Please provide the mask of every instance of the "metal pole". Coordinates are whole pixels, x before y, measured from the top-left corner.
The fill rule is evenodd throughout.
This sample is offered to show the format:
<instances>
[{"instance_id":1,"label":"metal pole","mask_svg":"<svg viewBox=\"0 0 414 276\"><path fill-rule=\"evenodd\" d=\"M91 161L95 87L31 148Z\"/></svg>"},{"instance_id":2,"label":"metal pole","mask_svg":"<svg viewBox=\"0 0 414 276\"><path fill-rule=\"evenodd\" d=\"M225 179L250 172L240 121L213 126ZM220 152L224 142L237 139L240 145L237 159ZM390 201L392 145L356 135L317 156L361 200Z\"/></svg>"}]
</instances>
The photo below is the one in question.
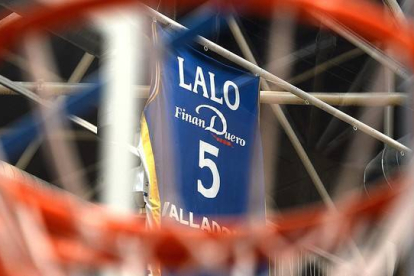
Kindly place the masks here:
<instances>
[{"instance_id":1,"label":"metal pole","mask_svg":"<svg viewBox=\"0 0 414 276\"><path fill-rule=\"evenodd\" d=\"M306 152L295 133L293 129L280 106L273 104L271 107L279 122L289 139L297 153L316 188L324 203L330 208L334 208L334 204L318 174ZM230 15L227 19L230 29L238 44L247 60L257 65L257 62L234 17ZM262 87L267 90L270 90L270 86L265 79L261 83Z\"/></svg>"},{"instance_id":2,"label":"metal pole","mask_svg":"<svg viewBox=\"0 0 414 276\"><path fill-rule=\"evenodd\" d=\"M81 80L92 63L95 57L87 53L86 52L72 73L68 81L70 83L77 83ZM24 170L28 165L31 159L33 158L41 144L41 136L39 138L31 142L25 150L17 162L16 167Z\"/></svg>"},{"instance_id":3,"label":"metal pole","mask_svg":"<svg viewBox=\"0 0 414 276\"><path fill-rule=\"evenodd\" d=\"M403 105L408 99L407 95L403 93L389 92L366 92L362 93L332 92L313 92L309 94L331 105L342 106L392 106ZM281 91L270 91L264 90L260 92L260 102L268 104L299 105L309 105L306 101L289 92ZM88 83L82 83L76 84L52 82L47 82L42 85L53 94L50 96L58 96L69 95L92 87L96 84ZM30 90L36 89L36 83L30 82L12 82L15 86L15 90L1 85L3 79L0 75L0 95L18 95L23 93L19 92L23 89L32 93ZM141 85L134 86L134 95L136 98L143 99L148 98L149 86Z\"/></svg>"},{"instance_id":4,"label":"metal pole","mask_svg":"<svg viewBox=\"0 0 414 276\"><path fill-rule=\"evenodd\" d=\"M358 120L347 114L331 106L311 95L256 65L250 62L222 47L202 37L198 37L197 40L200 44L206 47L212 51L233 62L259 76L278 85L280 87L307 101L311 104L327 112L345 122L378 140L400 151L411 152L411 149ZM187 28L162 14L148 7L147 8L147 12L161 22L169 25L176 29L186 30Z\"/></svg>"},{"instance_id":5,"label":"metal pole","mask_svg":"<svg viewBox=\"0 0 414 276\"><path fill-rule=\"evenodd\" d=\"M103 17L97 22L101 27L107 42L107 51L104 57L103 75L105 80L105 87L102 102L103 111L101 115L103 120L106 124L103 130L103 137L100 149L102 156L102 164L100 172L103 183L102 201L113 211L120 215L127 214L133 211L134 202L133 197L133 177L132 168L136 166L134 156L124 150L125 145L130 145L133 141L136 125L139 121L137 117L141 112L137 103L133 98L133 89L135 84L142 81L144 70L142 65L144 49L143 27L144 23L141 13L135 9L114 11L108 16ZM122 275L146 275L144 260L140 255L134 255L141 250L136 241L118 239L117 242L124 261L119 271L123 271ZM105 267L100 275L105 276L120 275L113 268Z\"/></svg>"},{"instance_id":6,"label":"metal pole","mask_svg":"<svg viewBox=\"0 0 414 276\"><path fill-rule=\"evenodd\" d=\"M410 74L406 68L396 61L382 52L381 50L375 47L365 40L344 26L332 19L326 16L315 13L313 15L324 25L339 34L353 44L362 50L374 59L391 70L396 74L400 76L405 79L409 79Z\"/></svg>"},{"instance_id":7,"label":"metal pole","mask_svg":"<svg viewBox=\"0 0 414 276\"><path fill-rule=\"evenodd\" d=\"M393 137L394 129L394 108L390 106L385 107L384 120L384 131L387 136ZM396 0L384 0L385 3L389 8L394 16L395 16L396 20L405 22L405 17L403 12ZM395 77L394 73L390 70L385 69L385 74L386 84L388 92L394 91L395 87Z\"/></svg>"},{"instance_id":8,"label":"metal pole","mask_svg":"<svg viewBox=\"0 0 414 276\"><path fill-rule=\"evenodd\" d=\"M35 102L44 106L51 107L52 103L52 102L43 99L31 91L21 85L10 80L0 75L0 84L17 93L20 94L34 102ZM80 126L96 134L97 132L97 127L90 123L76 116L69 116L69 119Z\"/></svg>"},{"instance_id":9,"label":"metal pole","mask_svg":"<svg viewBox=\"0 0 414 276\"><path fill-rule=\"evenodd\" d=\"M384 0L385 3L389 8L394 15L398 20L403 20L407 19L405 17L402 9L396 0Z\"/></svg>"},{"instance_id":10,"label":"metal pole","mask_svg":"<svg viewBox=\"0 0 414 276\"><path fill-rule=\"evenodd\" d=\"M314 184L314 185L326 206L331 210L335 212L337 211L336 207L333 201L322 182L312 163L307 154L293 130L282 110L279 105L271 105L272 108L290 140L292 143L310 177ZM257 64L257 63L237 23L233 17L229 17L229 25L233 33L241 48L243 53L252 63ZM362 259L361 253L355 242L352 239L351 244L351 248L356 255ZM263 85L266 89L270 88L267 82L263 80Z\"/></svg>"},{"instance_id":11,"label":"metal pole","mask_svg":"<svg viewBox=\"0 0 414 276\"><path fill-rule=\"evenodd\" d=\"M314 92L309 94L331 105L340 106L392 106L403 105L408 99L407 95L400 93L390 92L392 93L381 92L359 93L346 93L324 92ZM288 92L280 91L260 91L260 99L261 103L293 105L307 105L306 101Z\"/></svg>"},{"instance_id":12,"label":"metal pole","mask_svg":"<svg viewBox=\"0 0 414 276\"><path fill-rule=\"evenodd\" d=\"M101 115L107 124L104 129L101 150L103 161L101 168L101 174L105 188L102 195L104 203L120 213L127 213L133 210L132 184L132 175L131 170L134 166L134 160L132 155L126 151L122 150L124 146L132 143L134 134L135 123L134 117L141 112L133 99L133 85L142 78L143 70L138 66L139 60L142 56L143 47L142 43L143 23L139 14L130 13L126 11L118 11L108 18L102 19L102 30L107 41L108 54L104 56L104 66L103 75L106 82L102 101L103 111Z\"/></svg>"},{"instance_id":13,"label":"metal pole","mask_svg":"<svg viewBox=\"0 0 414 276\"><path fill-rule=\"evenodd\" d=\"M96 57L88 53L85 53L72 73L68 80L68 83L79 83L85 75L87 71L90 67L95 58Z\"/></svg>"},{"instance_id":14,"label":"metal pole","mask_svg":"<svg viewBox=\"0 0 414 276\"><path fill-rule=\"evenodd\" d=\"M321 73L326 71L332 67L339 65L339 64L349 60L355 58L364 54L364 53L361 49L357 48L356 48L349 51L339 55L310 69L291 78L287 81L293 84L297 84L305 81L309 79L313 78L317 75L321 74Z\"/></svg>"},{"instance_id":15,"label":"metal pole","mask_svg":"<svg viewBox=\"0 0 414 276\"><path fill-rule=\"evenodd\" d=\"M316 45L317 43L313 43L287 55L276 59L267 64L268 69L269 68L279 68L283 66L285 66L296 61L300 59L303 59L312 55L314 55L314 54L316 50L316 46L320 50L324 50L328 48L331 44L326 40L322 40L318 43L318 47Z\"/></svg>"},{"instance_id":16,"label":"metal pole","mask_svg":"<svg viewBox=\"0 0 414 276\"><path fill-rule=\"evenodd\" d=\"M394 107L392 106L387 106L385 107L384 118L384 132L387 136L392 137L394 136ZM387 68L384 68L385 72L385 82L386 88L389 92L394 91L395 85L395 75L392 71Z\"/></svg>"}]
</instances>

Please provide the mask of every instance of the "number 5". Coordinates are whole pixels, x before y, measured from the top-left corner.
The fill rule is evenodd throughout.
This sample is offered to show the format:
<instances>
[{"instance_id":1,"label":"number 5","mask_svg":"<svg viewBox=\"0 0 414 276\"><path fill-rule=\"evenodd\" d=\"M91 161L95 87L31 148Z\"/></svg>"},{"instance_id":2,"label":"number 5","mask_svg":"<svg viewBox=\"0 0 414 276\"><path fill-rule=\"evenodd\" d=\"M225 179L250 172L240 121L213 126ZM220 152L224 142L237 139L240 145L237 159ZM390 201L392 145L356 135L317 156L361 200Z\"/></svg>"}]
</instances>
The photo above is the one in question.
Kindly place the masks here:
<instances>
[{"instance_id":1,"label":"number 5","mask_svg":"<svg viewBox=\"0 0 414 276\"><path fill-rule=\"evenodd\" d=\"M200 168L208 167L212 173L213 179L211 187L207 189L202 183L202 182L199 178L197 184L197 189L199 193L200 193L207 198L215 198L219 192L220 184L220 178L218 170L216 164L211 159L205 158L205 152L206 152L218 158L219 149L212 145L200 140L199 163Z\"/></svg>"}]
</instances>

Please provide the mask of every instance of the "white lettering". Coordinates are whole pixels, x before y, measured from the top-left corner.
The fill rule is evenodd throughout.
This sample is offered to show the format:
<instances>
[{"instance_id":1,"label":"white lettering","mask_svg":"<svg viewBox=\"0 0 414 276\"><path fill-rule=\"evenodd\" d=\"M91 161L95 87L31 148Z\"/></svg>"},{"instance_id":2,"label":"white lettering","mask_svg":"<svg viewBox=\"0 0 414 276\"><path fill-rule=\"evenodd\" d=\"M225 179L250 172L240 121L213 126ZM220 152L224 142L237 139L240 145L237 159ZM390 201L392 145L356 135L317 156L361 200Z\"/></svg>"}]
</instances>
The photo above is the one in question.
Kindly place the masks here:
<instances>
[{"instance_id":1,"label":"white lettering","mask_svg":"<svg viewBox=\"0 0 414 276\"><path fill-rule=\"evenodd\" d=\"M203 217L201 225L201 230L208 230L206 231L211 232L211 228L208 220L206 217Z\"/></svg>"},{"instance_id":2,"label":"white lettering","mask_svg":"<svg viewBox=\"0 0 414 276\"><path fill-rule=\"evenodd\" d=\"M226 103L229 108L233 110L237 110L239 106L240 102L240 99L239 90L236 84L229 80L224 83L223 93L224 91L224 98ZM235 95L235 99L233 104L230 103L229 96L229 88L230 86L233 87Z\"/></svg>"},{"instance_id":3,"label":"white lettering","mask_svg":"<svg viewBox=\"0 0 414 276\"><path fill-rule=\"evenodd\" d=\"M191 84L185 84L184 77L184 67L183 62L184 64L184 59L180 57L177 57L179 66L179 86L187 90L191 91L192 89Z\"/></svg>"},{"instance_id":4,"label":"white lettering","mask_svg":"<svg viewBox=\"0 0 414 276\"><path fill-rule=\"evenodd\" d=\"M191 212L189 212L189 217L190 227L195 228L200 228L200 225L196 223L194 223L193 213Z\"/></svg>"},{"instance_id":5,"label":"white lettering","mask_svg":"<svg viewBox=\"0 0 414 276\"><path fill-rule=\"evenodd\" d=\"M218 97L216 93L216 87L215 74L211 72L208 72L209 78L209 82L210 96L207 86L204 73L202 68L198 65L196 68L194 83L186 83L185 78L184 59L178 56L179 78L179 86L187 90L199 94L199 86L202 90L203 97L208 98L213 101L219 104L223 105L223 97ZM229 109L234 110L238 110L240 103L240 95L238 86L232 81L229 80L224 83L223 88L223 93L225 102ZM234 101L232 104L229 96L230 90L234 90Z\"/></svg>"},{"instance_id":6,"label":"white lettering","mask_svg":"<svg viewBox=\"0 0 414 276\"><path fill-rule=\"evenodd\" d=\"M217 115L213 115L210 119L209 126L206 127L206 121L190 114L186 113L186 109L176 106L175 107L175 112L174 117L202 128L218 135L223 135L226 140L233 142L241 146L245 146L247 141L231 133L227 132L227 122L223 114L219 110L212 106L206 105L201 105L196 107L196 113L199 114L202 108L206 108L211 110ZM221 121L222 129L219 128L220 123L216 121L217 117Z\"/></svg>"},{"instance_id":7,"label":"white lettering","mask_svg":"<svg viewBox=\"0 0 414 276\"><path fill-rule=\"evenodd\" d=\"M218 224L217 222L213 221L212 222L212 231L218 233L222 232L221 231L221 228Z\"/></svg>"},{"instance_id":8,"label":"white lettering","mask_svg":"<svg viewBox=\"0 0 414 276\"><path fill-rule=\"evenodd\" d=\"M182 108L176 106L175 109L175 115L173 115L177 118L190 123L194 125L198 126L204 129L205 127L205 121L201 119L186 113L186 110Z\"/></svg>"},{"instance_id":9,"label":"white lettering","mask_svg":"<svg viewBox=\"0 0 414 276\"><path fill-rule=\"evenodd\" d=\"M162 216L165 216L167 212L168 208L170 204L170 202L165 202L163 208L162 212Z\"/></svg>"},{"instance_id":10,"label":"white lettering","mask_svg":"<svg viewBox=\"0 0 414 276\"><path fill-rule=\"evenodd\" d=\"M183 216L183 210L180 208L179 214L180 212L180 218L179 222L184 225L189 225L189 222L184 219Z\"/></svg>"},{"instance_id":11,"label":"white lettering","mask_svg":"<svg viewBox=\"0 0 414 276\"><path fill-rule=\"evenodd\" d=\"M180 222L178 216L177 210L175 205L171 204L171 206L169 216L170 218L174 218L177 222Z\"/></svg>"},{"instance_id":12,"label":"white lettering","mask_svg":"<svg viewBox=\"0 0 414 276\"><path fill-rule=\"evenodd\" d=\"M176 118L179 118L179 114L180 116L182 112L182 108L176 106L175 115Z\"/></svg>"},{"instance_id":13,"label":"white lettering","mask_svg":"<svg viewBox=\"0 0 414 276\"><path fill-rule=\"evenodd\" d=\"M231 234L231 232L228 228L224 227L222 227L222 232L226 234Z\"/></svg>"},{"instance_id":14,"label":"white lettering","mask_svg":"<svg viewBox=\"0 0 414 276\"><path fill-rule=\"evenodd\" d=\"M201 225L195 222L195 218L193 212L188 212L188 220L184 219L187 214L182 208L177 208L177 206L169 202L166 202L163 204L162 215L164 218L168 212L168 217L176 220L180 224L188 226L192 228L199 229L210 232L231 234L233 232L226 227L220 226L217 222L206 217L203 217L201 221Z\"/></svg>"},{"instance_id":15,"label":"white lettering","mask_svg":"<svg viewBox=\"0 0 414 276\"><path fill-rule=\"evenodd\" d=\"M215 78L215 74L209 72L210 80L211 98L211 100L217 103L222 104L223 104L223 99L222 97L218 98L216 96Z\"/></svg>"},{"instance_id":16,"label":"white lettering","mask_svg":"<svg viewBox=\"0 0 414 276\"><path fill-rule=\"evenodd\" d=\"M196 109L197 114L201 114L199 112L202 107L203 109L203 107L214 111L217 115L217 116L213 116L211 117L210 124L209 126L205 128L205 129L214 133L218 135L222 135L226 133L227 129L227 124L226 120L224 116L219 110L214 107L207 105L198 105ZM223 126L221 131L215 129L215 120L217 117L218 116L221 120Z\"/></svg>"},{"instance_id":17,"label":"white lettering","mask_svg":"<svg viewBox=\"0 0 414 276\"><path fill-rule=\"evenodd\" d=\"M195 80L193 91L193 92L198 93L198 86L201 86L203 90L203 95L205 98L209 98L205 81L204 75L201 67L197 66Z\"/></svg>"},{"instance_id":18,"label":"white lettering","mask_svg":"<svg viewBox=\"0 0 414 276\"><path fill-rule=\"evenodd\" d=\"M206 152L218 158L219 149L212 145L201 140L200 139L199 156L199 166L201 169L205 167L209 168L213 176L213 180L210 188L205 187L200 179L197 180L197 191L207 198L215 198L219 192L220 186L220 176L216 163L212 159L204 157Z\"/></svg>"}]
</instances>

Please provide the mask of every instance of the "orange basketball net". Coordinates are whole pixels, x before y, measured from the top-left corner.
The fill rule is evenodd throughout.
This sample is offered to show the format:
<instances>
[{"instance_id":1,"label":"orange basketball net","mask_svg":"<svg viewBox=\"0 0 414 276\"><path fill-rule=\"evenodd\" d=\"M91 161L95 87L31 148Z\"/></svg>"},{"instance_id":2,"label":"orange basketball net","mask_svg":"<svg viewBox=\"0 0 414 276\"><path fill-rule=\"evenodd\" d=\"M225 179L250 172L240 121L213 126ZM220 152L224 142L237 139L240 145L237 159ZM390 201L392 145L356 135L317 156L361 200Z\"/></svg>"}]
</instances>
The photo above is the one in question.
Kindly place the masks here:
<instances>
[{"instance_id":1,"label":"orange basketball net","mask_svg":"<svg viewBox=\"0 0 414 276\"><path fill-rule=\"evenodd\" d=\"M38 223L45 226L47 234L46 236L53 249L52 261L66 267L77 267L98 268L106 264L115 264L122 261L122 250L119 246L119 240L135 241L137 246L145 247L145 255L138 256L144 261L149 262L157 261L169 267L194 267L203 265L202 260L204 256L200 248L209 248L214 243L214 252L220 252L219 266L228 267L237 259L237 249L240 244L248 244L248 250L258 260L277 255L283 255L284 251L295 247L301 250L301 238L309 234L316 232L327 224L341 225L327 249L326 240L322 237L312 239L311 245L330 250L348 238L349 234L360 221L374 221L381 217L403 188L396 184L394 190L380 189L374 192L368 200L365 196L353 197L338 203L338 213L331 214L321 207L291 212L272 218L273 225L266 228L237 228L237 234L232 235L214 234L173 226L160 229L146 230L145 219L137 216L120 217L99 206L84 202L65 192L44 187L10 173L1 177L0 186L1 193L0 204L6 202L11 213L29 212L36 218ZM7 223L8 217L1 213L2 227L11 227ZM17 223L12 225L17 231L21 226ZM20 261L19 269L24 267ZM4 275L8 275L4 269ZM29 262L27 266L32 267Z\"/></svg>"}]
</instances>

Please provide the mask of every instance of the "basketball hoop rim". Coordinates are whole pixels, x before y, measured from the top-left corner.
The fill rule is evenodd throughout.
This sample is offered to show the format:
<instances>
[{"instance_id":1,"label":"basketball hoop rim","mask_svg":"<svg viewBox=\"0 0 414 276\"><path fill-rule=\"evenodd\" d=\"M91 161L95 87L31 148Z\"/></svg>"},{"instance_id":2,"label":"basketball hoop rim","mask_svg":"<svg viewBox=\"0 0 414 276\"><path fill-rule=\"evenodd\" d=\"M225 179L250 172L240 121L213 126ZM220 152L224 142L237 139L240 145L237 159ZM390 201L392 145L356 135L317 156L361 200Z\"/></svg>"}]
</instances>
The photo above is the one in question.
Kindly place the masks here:
<instances>
[{"instance_id":1,"label":"basketball hoop rim","mask_svg":"<svg viewBox=\"0 0 414 276\"><path fill-rule=\"evenodd\" d=\"M270 10L269 5L276 11L286 8L300 11L311 17L316 13L331 17L365 38L369 38L388 45L398 52L404 50L410 55L410 66L414 69L414 33L408 29L409 24L396 20L377 5L363 1L357 1L331 0L327 1L303 0L248 0L247 4L253 8L248 12L256 12ZM16 20L9 22L0 28L0 58L5 49L9 48L16 44L22 37L32 32L44 29L57 29L64 24L71 23L77 24L76 20L83 16L89 12L103 10L119 6L131 5L140 1L135 0L76 0L40 8L35 8L24 16ZM177 1L177 5L195 5L194 1ZM172 1L165 3L172 5ZM234 1L227 1L231 4Z\"/></svg>"}]
</instances>

